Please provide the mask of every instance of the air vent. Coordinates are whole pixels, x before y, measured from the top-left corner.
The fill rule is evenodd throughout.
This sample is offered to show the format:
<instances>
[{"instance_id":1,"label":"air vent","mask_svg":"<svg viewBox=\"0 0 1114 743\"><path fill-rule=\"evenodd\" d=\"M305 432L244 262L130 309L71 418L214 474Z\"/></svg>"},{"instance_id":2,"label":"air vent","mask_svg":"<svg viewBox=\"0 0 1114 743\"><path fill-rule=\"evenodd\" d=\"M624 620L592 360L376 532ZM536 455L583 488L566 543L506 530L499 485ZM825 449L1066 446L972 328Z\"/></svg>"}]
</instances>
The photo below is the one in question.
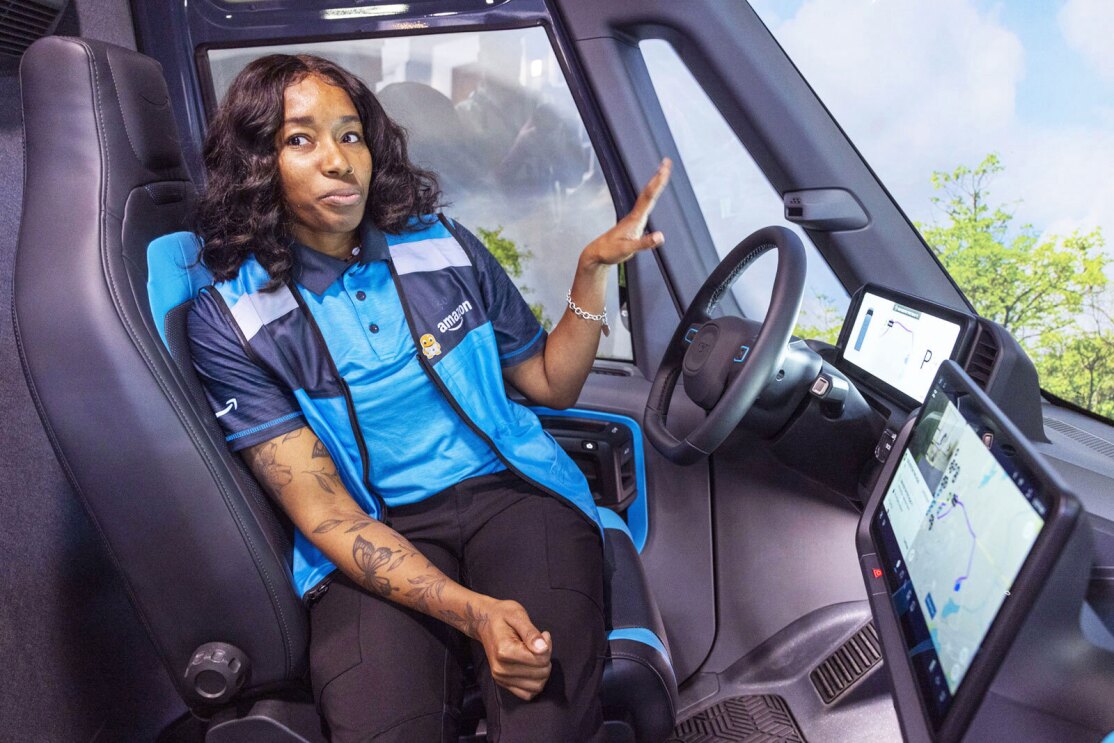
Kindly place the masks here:
<instances>
[{"instance_id":1,"label":"air vent","mask_svg":"<svg viewBox=\"0 0 1114 743\"><path fill-rule=\"evenodd\" d=\"M966 365L966 371L981 388L986 389L999 355L999 346L990 329L980 323L973 346Z\"/></svg>"},{"instance_id":2,"label":"air vent","mask_svg":"<svg viewBox=\"0 0 1114 743\"><path fill-rule=\"evenodd\" d=\"M0 55L18 57L36 40L51 33L55 28L69 0L0 0Z\"/></svg>"},{"instance_id":3,"label":"air vent","mask_svg":"<svg viewBox=\"0 0 1114 743\"><path fill-rule=\"evenodd\" d=\"M1076 441L1109 458L1114 460L1114 442L1089 433L1065 421L1045 415L1044 422L1046 427L1056 431Z\"/></svg>"},{"instance_id":4,"label":"air vent","mask_svg":"<svg viewBox=\"0 0 1114 743\"><path fill-rule=\"evenodd\" d=\"M826 705L829 704L842 694L867 673L870 669L881 661L880 643L876 628L872 621L858 631L810 673L810 679Z\"/></svg>"}]
</instances>

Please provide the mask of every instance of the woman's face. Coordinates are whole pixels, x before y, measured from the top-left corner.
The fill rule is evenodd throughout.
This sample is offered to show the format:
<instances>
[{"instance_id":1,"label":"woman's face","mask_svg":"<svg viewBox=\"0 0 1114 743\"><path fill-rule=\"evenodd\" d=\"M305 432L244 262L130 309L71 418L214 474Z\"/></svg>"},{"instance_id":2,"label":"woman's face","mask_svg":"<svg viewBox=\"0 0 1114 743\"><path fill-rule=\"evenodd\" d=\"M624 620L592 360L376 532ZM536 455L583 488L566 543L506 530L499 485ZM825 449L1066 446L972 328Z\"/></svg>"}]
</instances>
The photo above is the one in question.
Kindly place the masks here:
<instances>
[{"instance_id":1,"label":"woman's face","mask_svg":"<svg viewBox=\"0 0 1114 743\"><path fill-rule=\"evenodd\" d=\"M348 257L357 243L356 230L364 214L372 172L372 160L356 108L346 92L317 75L310 75L286 89L284 95L284 121L276 136L279 170L284 198L294 222L292 230L295 239L314 249L338 257Z\"/></svg>"}]
</instances>

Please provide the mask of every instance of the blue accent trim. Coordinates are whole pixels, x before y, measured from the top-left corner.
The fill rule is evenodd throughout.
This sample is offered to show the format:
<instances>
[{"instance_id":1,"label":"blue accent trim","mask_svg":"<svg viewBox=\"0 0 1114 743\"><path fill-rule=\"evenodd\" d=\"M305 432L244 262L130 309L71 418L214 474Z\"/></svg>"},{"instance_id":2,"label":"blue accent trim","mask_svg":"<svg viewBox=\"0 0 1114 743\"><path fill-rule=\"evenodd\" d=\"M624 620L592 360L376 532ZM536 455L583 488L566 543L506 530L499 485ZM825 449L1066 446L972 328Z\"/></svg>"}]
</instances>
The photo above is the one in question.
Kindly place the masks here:
<instances>
[{"instance_id":1,"label":"blue accent trim","mask_svg":"<svg viewBox=\"0 0 1114 743\"><path fill-rule=\"evenodd\" d=\"M304 415L302 411L297 411L278 418L266 423L233 434L226 437L226 442L230 442L235 440L258 432L287 421Z\"/></svg>"},{"instance_id":2,"label":"blue accent trim","mask_svg":"<svg viewBox=\"0 0 1114 743\"><path fill-rule=\"evenodd\" d=\"M693 326L687 330L683 339L685 343L691 344L695 336L699 330L697 327Z\"/></svg>"},{"instance_id":3,"label":"blue accent trim","mask_svg":"<svg viewBox=\"0 0 1114 743\"><path fill-rule=\"evenodd\" d=\"M1100 743L1114 743L1114 732L1110 732Z\"/></svg>"},{"instance_id":4,"label":"blue accent trim","mask_svg":"<svg viewBox=\"0 0 1114 743\"><path fill-rule=\"evenodd\" d=\"M499 357L501 361L507 360L523 353L530 349L534 345L544 332L544 328L539 328L534 337L528 342L518 349L503 355Z\"/></svg>"},{"instance_id":5,"label":"blue accent trim","mask_svg":"<svg viewBox=\"0 0 1114 743\"><path fill-rule=\"evenodd\" d=\"M660 639L651 630L644 628L622 628L611 630L608 635L608 640L630 640L642 643L651 647L658 651L672 668L672 662L669 653Z\"/></svg>"},{"instance_id":6,"label":"blue accent trim","mask_svg":"<svg viewBox=\"0 0 1114 743\"><path fill-rule=\"evenodd\" d=\"M648 536L648 498L646 488L644 441L640 425L633 419L625 415L575 408L558 410L542 407L532 407L535 414L556 417L577 417L609 421L626 425L632 432L637 493L632 503L626 511L628 532L638 553L642 552ZM602 514L610 509L598 508L603 520ZM604 527L610 526L605 522Z\"/></svg>"},{"instance_id":7,"label":"blue accent trim","mask_svg":"<svg viewBox=\"0 0 1114 743\"><path fill-rule=\"evenodd\" d=\"M734 362L739 363L743 362L749 353L750 347L745 345L741 345L739 351L736 355L733 360Z\"/></svg>"},{"instance_id":8,"label":"blue accent trim","mask_svg":"<svg viewBox=\"0 0 1114 743\"><path fill-rule=\"evenodd\" d=\"M607 508L598 508L601 523L605 529L612 529L622 531L633 541L629 527L619 514Z\"/></svg>"},{"instance_id":9,"label":"blue accent trim","mask_svg":"<svg viewBox=\"0 0 1114 743\"><path fill-rule=\"evenodd\" d=\"M198 260L200 245L199 237L190 232L177 232L159 237L149 243L147 250L148 280L147 284L148 302L157 331L164 346L169 351L166 335L165 320L169 311L194 298L201 288L212 283L212 275Z\"/></svg>"}]
</instances>

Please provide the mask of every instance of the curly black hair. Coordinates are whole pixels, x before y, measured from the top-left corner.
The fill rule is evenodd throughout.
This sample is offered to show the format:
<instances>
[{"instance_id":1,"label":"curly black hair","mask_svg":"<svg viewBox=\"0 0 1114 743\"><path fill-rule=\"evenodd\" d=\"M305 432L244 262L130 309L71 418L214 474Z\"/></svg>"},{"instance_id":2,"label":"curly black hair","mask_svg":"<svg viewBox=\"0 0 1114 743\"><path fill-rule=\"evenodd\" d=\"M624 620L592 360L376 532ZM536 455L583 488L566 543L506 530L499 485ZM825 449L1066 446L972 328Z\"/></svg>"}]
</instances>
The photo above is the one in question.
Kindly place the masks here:
<instances>
[{"instance_id":1,"label":"curly black hair","mask_svg":"<svg viewBox=\"0 0 1114 743\"><path fill-rule=\"evenodd\" d=\"M243 262L253 254L272 278L264 289L271 291L287 281L292 271L291 219L283 197L275 138L283 122L285 89L311 75L317 75L346 92L357 110L374 163L365 216L384 232L400 233L410 228L412 218L434 214L441 205L441 194L436 175L413 165L408 159L406 132L389 118L376 98L362 81L333 62L316 56L274 54L255 59L235 78L212 121L202 149L208 184L197 204L197 230L204 241L200 257L218 282L234 278Z\"/></svg>"}]
</instances>

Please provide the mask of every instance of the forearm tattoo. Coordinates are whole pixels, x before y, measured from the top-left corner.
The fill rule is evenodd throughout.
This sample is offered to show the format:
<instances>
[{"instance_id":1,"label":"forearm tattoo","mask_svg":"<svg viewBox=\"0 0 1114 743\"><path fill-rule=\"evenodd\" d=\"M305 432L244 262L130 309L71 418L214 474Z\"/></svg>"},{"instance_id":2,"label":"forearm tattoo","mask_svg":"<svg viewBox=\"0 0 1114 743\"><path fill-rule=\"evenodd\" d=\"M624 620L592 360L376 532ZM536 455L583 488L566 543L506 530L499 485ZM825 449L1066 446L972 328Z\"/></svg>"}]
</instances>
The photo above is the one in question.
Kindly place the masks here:
<instances>
[{"instance_id":1,"label":"forearm tattoo","mask_svg":"<svg viewBox=\"0 0 1114 743\"><path fill-rule=\"evenodd\" d=\"M291 467L278 463L276 459L278 445L272 442L250 451L252 469L262 480L264 485L268 487L277 494L281 494L282 489L293 481L293 475Z\"/></svg>"},{"instance_id":2,"label":"forearm tattoo","mask_svg":"<svg viewBox=\"0 0 1114 743\"><path fill-rule=\"evenodd\" d=\"M444 621L470 637L477 638L481 629L488 624L489 618L486 612L476 611L470 601L465 605L465 612L464 617L452 610L440 610L437 616Z\"/></svg>"},{"instance_id":3,"label":"forearm tattoo","mask_svg":"<svg viewBox=\"0 0 1114 743\"><path fill-rule=\"evenodd\" d=\"M400 590L392 584L386 573L398 569L406 559L419 554L412 548L404 547L394 550L384 546L377 547L371 542L358 535L356 535L353 546L353 559L360 573L361 582L367 589L380 596L387 597ZM428 561L427 568L432 568Z\"/></svg>"},{"instance_id":4,"label":"forearm tattoo","mask_svg":"<svg viewBox=\"0 0 1114 743\"><path fill-rule=\"evenodd\" d=\"M353 533L361 530L375 522L372 519L361 513L360 515L350 519L328 519L320 523L314 530L314 534L325 534L345 524L350 524L344 533Z\"/></svg>"},{"instance_id":5,"label":"forearm tattoo","mask_svg":"<svg viewBox=\"0 0 1114 743\"><path fill-rule=\"evenodd\" d=\"M440 601L448 580L446 576L430 575L422 575L408 580L412 587L407 591L406 596L414 601L414 606L423 613L430 614L429 600Z\"/></svg>"},{"instance_id":6,"label":"forearm tattoo","mask_svg":"<svg viewBox=\"0 0 1114 743\"><path fill-rule=\"evenodd\" d=\"M335 494L337 490L343 488L343 484L335 468L333 468L331 473L324 467L318 470L306 470L302 473L313 476L321 489L331 494Z\"/></svg>"}]
</instances>

